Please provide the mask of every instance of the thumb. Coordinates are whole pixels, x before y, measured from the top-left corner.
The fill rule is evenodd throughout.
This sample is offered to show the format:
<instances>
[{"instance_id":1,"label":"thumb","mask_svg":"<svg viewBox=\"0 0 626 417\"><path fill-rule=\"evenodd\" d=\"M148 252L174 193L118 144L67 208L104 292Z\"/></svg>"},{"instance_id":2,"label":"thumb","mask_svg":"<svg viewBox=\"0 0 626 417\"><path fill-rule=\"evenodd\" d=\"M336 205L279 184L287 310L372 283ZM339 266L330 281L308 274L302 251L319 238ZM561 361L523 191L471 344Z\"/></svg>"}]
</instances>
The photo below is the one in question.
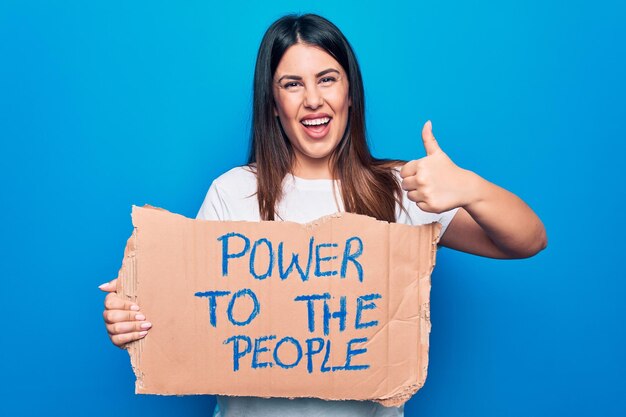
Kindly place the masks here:
<instances>
[{"instance_id":1,"label":"thumb","mask_svg":"<svg viewBox=\"0 0 626 417\"><path fill-rule=\"evenodd\" d=\"M108 292L115 292L117 289L117 278L111 281L100 285L98 288L103 291Z\"/></svg>"},{"instance_id":2,"label":"thumb","mask_svg":"<svg viewBox=\"0 0 626 417\"><path fill-rule=\"evenodd\" d=\"M429 119L424 125L422 132L422 138L424 147L427 155L430 155L441 149L438 144L432 133L432 124Z\"/></svg>"}]
</instances>

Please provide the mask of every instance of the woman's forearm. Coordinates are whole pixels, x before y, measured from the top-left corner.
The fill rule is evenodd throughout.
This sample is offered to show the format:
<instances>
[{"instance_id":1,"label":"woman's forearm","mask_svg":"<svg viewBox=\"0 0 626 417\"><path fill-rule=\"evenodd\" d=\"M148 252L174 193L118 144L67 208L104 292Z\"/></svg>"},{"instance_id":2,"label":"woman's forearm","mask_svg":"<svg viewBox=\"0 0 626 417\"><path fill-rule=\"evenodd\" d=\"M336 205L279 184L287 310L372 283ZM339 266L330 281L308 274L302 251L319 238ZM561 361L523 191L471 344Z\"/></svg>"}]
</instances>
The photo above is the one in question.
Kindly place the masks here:
<instances>
[{"instance_id":1,"label":"woman's forearm","mask_svg":"<svg viewBox=\"0 0 626 417\"><path fill-rule=\"evenodd\" d=\"M467 215L461 213L457 214L456 224L452 224L442 239L442 244L457 249L481 255L502 258L524 258L532 256L546 247L547 243L547 238L544 226L540 219L528 205L514 194L484 179L471 171L465 171L467 192L467 203L462 206Z\"/></svg>"}]
</instances>

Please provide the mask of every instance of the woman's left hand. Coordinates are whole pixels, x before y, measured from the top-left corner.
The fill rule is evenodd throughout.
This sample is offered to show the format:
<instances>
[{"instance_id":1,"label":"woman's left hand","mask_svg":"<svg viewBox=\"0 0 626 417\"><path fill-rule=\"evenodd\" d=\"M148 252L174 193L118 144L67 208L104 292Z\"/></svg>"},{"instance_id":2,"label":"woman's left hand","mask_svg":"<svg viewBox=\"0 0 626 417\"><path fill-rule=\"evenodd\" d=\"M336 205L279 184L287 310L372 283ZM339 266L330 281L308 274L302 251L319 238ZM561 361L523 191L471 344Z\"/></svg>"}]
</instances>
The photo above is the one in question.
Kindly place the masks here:
<instances>
[{"instance_id":1,"label":"woman's left hand","mask_svg":"<svg viewBox=\"0 0 626 417\"><path fill-rule=\"evenodd\" d=\"M408 198L416 203L419 208L427 212L440 213L458 207L463 207L471 202L470 184L473 173L459 167L442 151L432 133L432 125L429 120L424 126L422 132L422 139L427 156L420 159L410 161L402 167L400 174L402 178L402 188L408 192Z\"/></svg>"}]
</instances>

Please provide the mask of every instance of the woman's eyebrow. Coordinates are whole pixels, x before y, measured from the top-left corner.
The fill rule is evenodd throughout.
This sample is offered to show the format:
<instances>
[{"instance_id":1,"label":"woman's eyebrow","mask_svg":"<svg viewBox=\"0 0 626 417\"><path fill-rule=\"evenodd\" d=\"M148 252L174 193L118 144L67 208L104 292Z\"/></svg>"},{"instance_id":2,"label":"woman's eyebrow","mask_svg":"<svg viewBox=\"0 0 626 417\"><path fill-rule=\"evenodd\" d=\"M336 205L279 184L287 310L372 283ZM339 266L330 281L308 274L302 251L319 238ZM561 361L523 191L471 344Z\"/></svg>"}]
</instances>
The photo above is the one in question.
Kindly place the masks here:
<instances>
[{"instance_id":1,"label":"woman's eyebrow","mask_svg":"<svg viewBox=\"0 0 626 417\"><path fill-rule=\"evenodd\" d=\"M317 78L332 72L336 72L337 74L341 74L340 73L337 69L333 68L328 68L316 74L315 77ZM280 78L276 81L280 83L283 79L288 79L301 81L302 77L301 76L293 75L288 75L288 74L280 77Z\"/></svg>"},{"instance_id":2,"label":"woman's eyebrow","mask_svg":"<svg viewBox=\"0 0 626 417\"><path fill-rule=\"evenodd\" d=\"M327 74L332 72L336 72L337 74L341 73L336 69L332 68L328 68L316 74L316 78Z\"/></svg>"}]
</instances>

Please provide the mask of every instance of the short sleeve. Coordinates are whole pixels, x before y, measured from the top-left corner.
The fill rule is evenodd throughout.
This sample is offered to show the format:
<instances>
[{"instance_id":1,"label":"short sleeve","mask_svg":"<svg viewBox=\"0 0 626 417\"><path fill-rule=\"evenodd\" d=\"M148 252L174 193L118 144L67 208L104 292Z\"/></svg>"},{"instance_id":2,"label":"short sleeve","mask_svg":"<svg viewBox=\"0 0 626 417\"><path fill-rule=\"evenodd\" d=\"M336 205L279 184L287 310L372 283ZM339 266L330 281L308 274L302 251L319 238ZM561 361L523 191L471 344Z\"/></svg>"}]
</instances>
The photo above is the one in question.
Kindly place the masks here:
<instances>
[{"instance_id":1,"label":"short sleeve","mask_svg":"<svg viewBox=\"0 0 626 417\"><path fill-rule=\"evenodd\" d=\"M432 213L421 210L415 202L408 200L404 192L403 205L403 209L399 209L397 216L397 222L400 223L412 225L419 225L428 224L436 222L440 223L442 227L440 236L443 236L447 228L457 212L459 208L455 208L441 213Z\"/></svg>"},{"instance_id":2,"label":"short sleeve","mask_svg":"<svg viewBox=\"0 0 626 417\"><path fill-rule=\"evenodd\" d=\"M224 202L220 195L217 184L214 181L211 185L208 191L196 217L196 219L205 220L225 220L224 209Z\"/></svg>"},{"instance_id":3,"label":"short sleeve","mask_svg":"<svg viewBox=\"0 0 626 417\"><path fill-rule=\"evenodd\" d=\"M449 225L456 214L458 212L459 208L454 208L454 209L447 211L444 212L439 214L439 219L437 220L442 226L440 236L444 236L443 235L447 229L448 225Z\"/></svg>"}]
</instances>

